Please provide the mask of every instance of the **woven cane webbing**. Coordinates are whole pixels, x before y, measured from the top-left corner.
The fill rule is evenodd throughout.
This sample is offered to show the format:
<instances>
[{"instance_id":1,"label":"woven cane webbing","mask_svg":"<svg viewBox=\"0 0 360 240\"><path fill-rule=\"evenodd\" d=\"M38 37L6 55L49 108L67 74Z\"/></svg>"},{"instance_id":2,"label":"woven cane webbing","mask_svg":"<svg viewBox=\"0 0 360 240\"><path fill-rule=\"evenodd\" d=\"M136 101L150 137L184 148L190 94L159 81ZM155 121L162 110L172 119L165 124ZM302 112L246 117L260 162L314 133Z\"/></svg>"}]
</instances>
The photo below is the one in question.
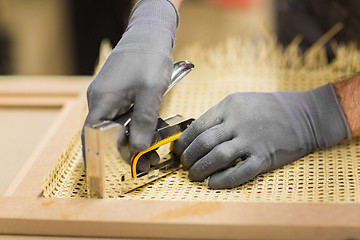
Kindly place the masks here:
<instances>
[{"instance_id":1,"label":"woven cane webbing","mask_svg":"<svg viewBox=\"0 0 360 240\"><path fill-rule=\"evenodd\" d=\"M193 46L179 58L189 60L195 64L195 69L164 98L161 113L163 117L178 113L186 117L198 117L207 110L232 92L245 91L267 91L290 90L300 91L311 89L331 81L336 81L351 76L360 70L360 53L353 45L343 46L337 46L337 59L328 65L322 48L312 48L304 58L299 55L297 45L292 45L283 51L271 37L260 39L255 43L249 40L229 40L213 49L203 49L199 46ZM212 190L207 187L206 181L201 183L189 181L186 171L181 169L163 178L121 196L114 190L109 190L108 194L111 198L134 199L172 200L233 201L266 202L328 202L339 203L360 202L360 138L349 141L344 141L330 148L317 151L282 168L259 176L240 187L228 190ZM80 135L76 134L69 144L69 148L59 159L56 167L47 177L42 185L44 197L70 198L87 197L86 190L86 182L81 155ZM116 183L118 177L114 174L108 181Z\"/></svg>"}]
</instances>

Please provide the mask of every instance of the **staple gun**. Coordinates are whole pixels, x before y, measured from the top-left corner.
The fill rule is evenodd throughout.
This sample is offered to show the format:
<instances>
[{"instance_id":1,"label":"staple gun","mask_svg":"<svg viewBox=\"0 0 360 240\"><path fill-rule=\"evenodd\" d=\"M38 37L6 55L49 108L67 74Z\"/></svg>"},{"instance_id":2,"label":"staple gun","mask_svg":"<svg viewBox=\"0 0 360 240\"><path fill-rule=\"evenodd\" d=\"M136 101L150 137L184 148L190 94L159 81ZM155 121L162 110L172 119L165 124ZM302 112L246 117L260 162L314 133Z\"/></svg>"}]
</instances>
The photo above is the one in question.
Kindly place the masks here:
<instances>
[{"instance_id":1,"label":"staple gun","mask_svg":"<svg viewBox=\"0 0 360 240\"><path fill-rule=\"evenodd\" d=\"M88 196L92 198L106 198L109 191L115 191L119 196L132 190L166 175L178 169L180 165L179 157L172 154L173 143L190 124L194 119L185 119L179 115L175 115L164 119L159 118L151 146L143 152L131 153L128 145L124 144L119 144L119 133L129 136L129 125L131 121L132 106L130 110L115 119L111 121L104 121L100 123L92 125L86 125L84 129L85 142L86 175ZM171 82L165 94L178 82L194 68L193 64L187 61L181 61L174 64L171 78ZM151 162L146 168L140 166L143 159L147 160ZM155 161L147 159L147 156L155 156Z\"/></svg>"}]
</instances>

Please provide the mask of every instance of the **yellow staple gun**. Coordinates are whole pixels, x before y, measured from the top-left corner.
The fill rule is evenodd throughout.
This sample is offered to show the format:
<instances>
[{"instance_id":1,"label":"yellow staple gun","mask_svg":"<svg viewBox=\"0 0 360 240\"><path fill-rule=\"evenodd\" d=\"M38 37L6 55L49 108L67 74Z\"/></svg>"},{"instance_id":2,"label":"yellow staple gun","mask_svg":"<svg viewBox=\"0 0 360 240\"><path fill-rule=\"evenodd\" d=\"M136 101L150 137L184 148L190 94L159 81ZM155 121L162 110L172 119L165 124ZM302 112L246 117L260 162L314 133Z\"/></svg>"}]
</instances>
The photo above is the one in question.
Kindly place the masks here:
<instances>
[{"instance_id":1,"label":"yellow staple gun","mask_svg":"<svg viewBox=\"0 0 360 240\"><path fill-rule=\"evenodd\" d=\"M190 124L194 119L184 119L180 115L176 115L163 119L159 118L157 127L155 131L151 147L144 151L133 154L129 153L129 147L118 144L119 133L123 132L128 135L128 126L131 121L131 114L132 108L127 113L112 121L106 121L93 125L86 125L84 129L85 141L86 175L88 196L92 198L106 198L108 192L115 193L121 197L123 194L166 175L176 170L180 165L180 161L178 157L172 155L172 147L173 143ZM171 78L171 83L165 94L178 82L194 68L193 64L187 61L181 61L174 64L173 71ZM146 162L145 166L141 162Z\"/></svg>"}]
</instances>

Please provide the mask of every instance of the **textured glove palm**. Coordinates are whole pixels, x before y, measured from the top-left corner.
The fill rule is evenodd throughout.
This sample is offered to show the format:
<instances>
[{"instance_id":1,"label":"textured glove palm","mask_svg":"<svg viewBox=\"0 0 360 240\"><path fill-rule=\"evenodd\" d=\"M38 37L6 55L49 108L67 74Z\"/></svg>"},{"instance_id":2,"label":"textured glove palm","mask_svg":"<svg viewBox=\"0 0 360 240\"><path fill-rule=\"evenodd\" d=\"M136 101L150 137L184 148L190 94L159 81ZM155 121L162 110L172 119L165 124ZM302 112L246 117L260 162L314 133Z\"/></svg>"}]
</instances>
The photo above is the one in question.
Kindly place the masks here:
<instances>
[{"instance_id":1,"label":"textured glove palm","mask_svg":"<svg viewBox=\"0 0 360 240\"><path fill-rule=\"evenodd\" d=\"M305 92L250 93L237 93L230 95L195 121L189 127L180 137L175 145L175 153L180 154L183 166L188 169L190 179L196 181L202 181L210 175L209 186L214 189L229 188L238 186L260 174L280 167L296 160L319 148L329 146L341 140L346 136L350 137L350 131L344 114L338 101L332 83L314 90ZM240 157L241 160L233 166Z\"/></svg>"}]
</instances>

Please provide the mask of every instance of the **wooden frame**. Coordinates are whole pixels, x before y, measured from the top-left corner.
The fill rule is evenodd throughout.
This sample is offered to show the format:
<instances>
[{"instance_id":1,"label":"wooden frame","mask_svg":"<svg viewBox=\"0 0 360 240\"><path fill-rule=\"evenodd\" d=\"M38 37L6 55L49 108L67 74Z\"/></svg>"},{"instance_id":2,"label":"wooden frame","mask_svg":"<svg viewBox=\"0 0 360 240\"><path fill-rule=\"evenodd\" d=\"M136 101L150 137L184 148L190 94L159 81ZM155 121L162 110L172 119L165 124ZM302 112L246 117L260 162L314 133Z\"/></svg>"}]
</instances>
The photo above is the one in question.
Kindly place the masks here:
<instances>
[{"instance_id":1,"label":"wooden frame","mask_svg":"<svg viewBox=\"0 0 360 240\"><path fill-rule=\"evenodd\" d=\"M49 107L61 107L61 112L49 131L30 157L25 165L4 196L0 196L0 234L67 236L116 237L154 238L215 239L353 239L360 237L360 204L348 204L258 203L182 201L113 200L107 199L45 199L39 198L41 191L40 186L41 182L54 165L58 157L65 150L70 139L81 128L85 109L85 94L90 78L66 77L1 77L0 82L0 107L28 106Z\"/></svg>"}]
</instances>

